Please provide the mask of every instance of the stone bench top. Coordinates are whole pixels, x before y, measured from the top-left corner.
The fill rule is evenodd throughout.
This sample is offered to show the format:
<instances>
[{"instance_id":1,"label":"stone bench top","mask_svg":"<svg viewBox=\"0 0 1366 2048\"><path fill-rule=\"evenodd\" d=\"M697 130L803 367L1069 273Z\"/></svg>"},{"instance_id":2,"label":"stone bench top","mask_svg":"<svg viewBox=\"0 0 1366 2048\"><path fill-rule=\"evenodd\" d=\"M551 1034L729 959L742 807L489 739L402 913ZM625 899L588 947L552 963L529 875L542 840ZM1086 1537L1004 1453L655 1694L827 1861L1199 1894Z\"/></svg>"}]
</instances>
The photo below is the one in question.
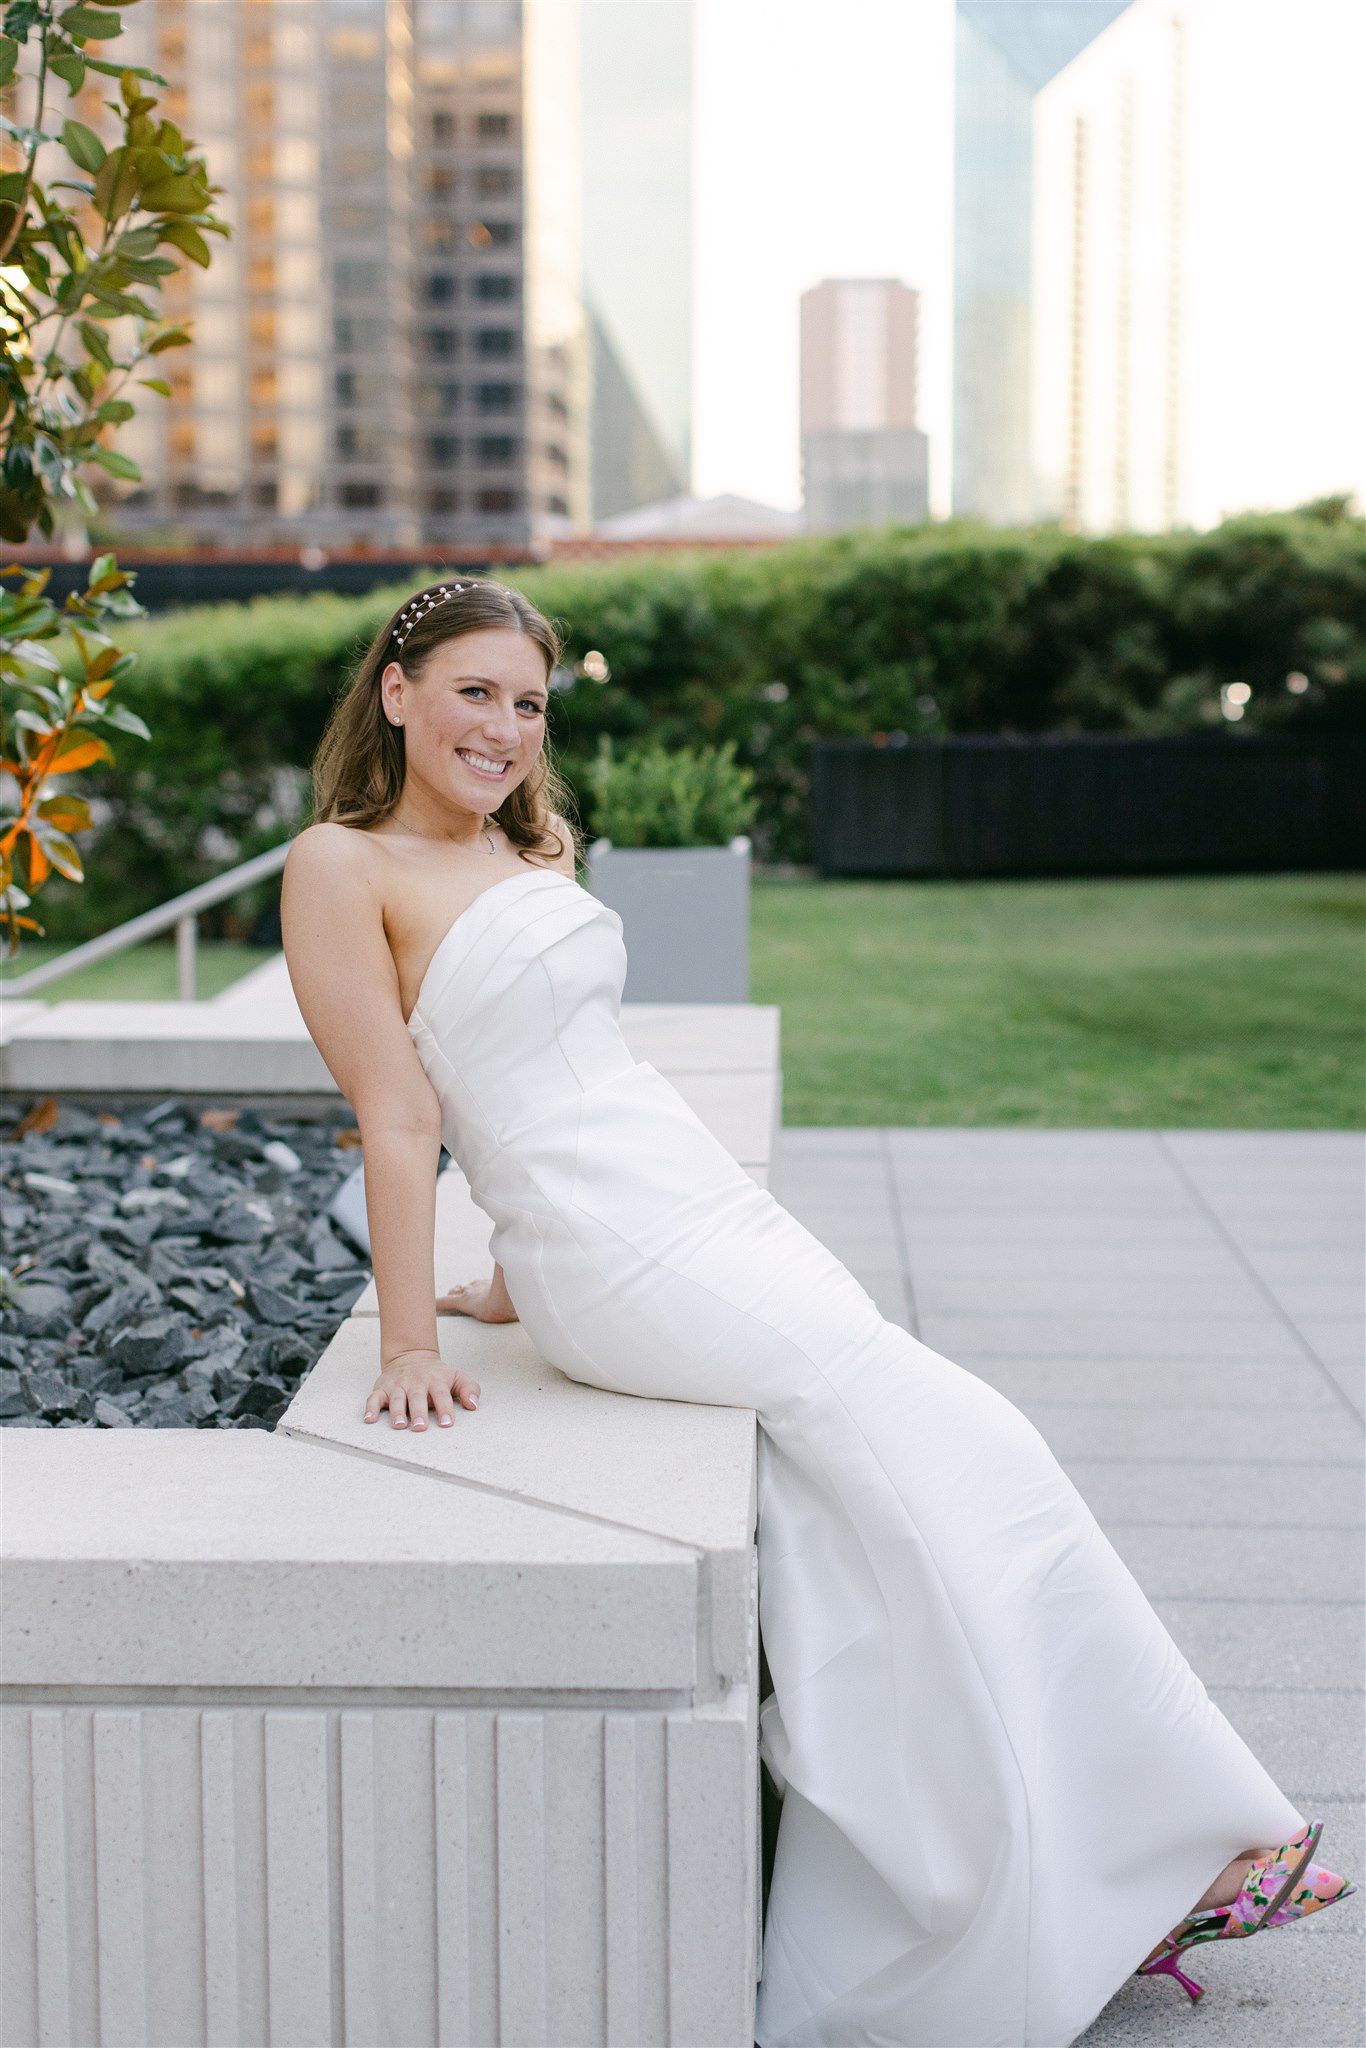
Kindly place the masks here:
<instances>
[{"instance_id":1,"label":"stone bench top","mask_svg":"<svg viewBox=\"0 0 1366 2048\"><path fill-rule=\"evenodd\" d=\"M499 1494L407 1476L385 1460L347 1456L269 1432L0 1432L5 1490L3 1660L6 1685L520 1689L692 1692L695 1684L699 1554L687 1545Z\"/></svg>"}]
</instances>

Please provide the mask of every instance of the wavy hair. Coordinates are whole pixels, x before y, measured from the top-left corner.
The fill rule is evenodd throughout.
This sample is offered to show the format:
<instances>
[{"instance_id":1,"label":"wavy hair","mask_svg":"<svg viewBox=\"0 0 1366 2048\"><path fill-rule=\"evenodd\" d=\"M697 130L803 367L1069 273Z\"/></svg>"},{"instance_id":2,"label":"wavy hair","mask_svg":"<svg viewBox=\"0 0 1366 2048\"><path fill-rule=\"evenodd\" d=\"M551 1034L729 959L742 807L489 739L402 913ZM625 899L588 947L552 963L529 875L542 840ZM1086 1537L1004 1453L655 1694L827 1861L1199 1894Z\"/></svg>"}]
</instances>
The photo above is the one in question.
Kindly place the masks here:
<instances>
[{"instance_id":1,"label":"wavy hair","mask_svg":"<svg viewBox=\"0 0 1366 2048\"><path fill-rule=\"evenodd\" d=\"M488 581L449 579L417 592L395 611L369 646L329 718L312 763L313 820L362 827L375 825L393 813L407 775L404 732L384 715L379 682L388 663L396 661L409 679L418 679L436 647L472 632L491 628L521 632L541 647L549 674L561 656L562 642L558 629L519 592ZM565 823L577 855L578 847L570 796L550 757L546 741L528 774L492 815L519 853L560 857L565 844L552 819Z\"/></svg>"}]
</instances>

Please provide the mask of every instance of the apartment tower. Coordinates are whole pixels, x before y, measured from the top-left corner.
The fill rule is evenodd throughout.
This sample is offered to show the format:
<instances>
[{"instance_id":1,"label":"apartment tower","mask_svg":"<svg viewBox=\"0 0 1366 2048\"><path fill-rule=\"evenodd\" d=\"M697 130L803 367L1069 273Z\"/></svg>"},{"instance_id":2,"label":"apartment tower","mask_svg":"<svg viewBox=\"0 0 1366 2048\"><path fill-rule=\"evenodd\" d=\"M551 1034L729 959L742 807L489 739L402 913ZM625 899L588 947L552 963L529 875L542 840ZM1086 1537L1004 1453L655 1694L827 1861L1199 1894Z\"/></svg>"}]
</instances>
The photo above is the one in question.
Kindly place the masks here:
<instances>
[{"instance_id":1,"label":"apartment tower","mask_svg":"<svg viewBox=\"0 0 1366 2048\"><path fill-rule=\"evenodd\" d=\"M800 393L802 468L806 523L810 530L826 532L887 522L920 523L928 517L928 442L916 424L919 294L895 279L825 280L802 295Z\"/></svg>"}]
</instances>

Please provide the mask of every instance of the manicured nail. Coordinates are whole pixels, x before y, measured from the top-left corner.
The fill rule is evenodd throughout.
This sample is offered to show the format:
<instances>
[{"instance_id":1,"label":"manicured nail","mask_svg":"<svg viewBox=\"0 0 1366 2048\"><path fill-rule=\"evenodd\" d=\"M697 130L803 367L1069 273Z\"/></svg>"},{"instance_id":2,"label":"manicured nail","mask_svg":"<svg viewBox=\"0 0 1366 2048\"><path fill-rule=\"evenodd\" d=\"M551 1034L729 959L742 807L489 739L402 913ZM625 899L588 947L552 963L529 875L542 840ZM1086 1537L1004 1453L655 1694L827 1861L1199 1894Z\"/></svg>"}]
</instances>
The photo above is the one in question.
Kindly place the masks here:
<instances>
[{"instance_id":1,"label":"manicured nail","mask_svg":"<svg viewBox=\"0 0 1366 2048\"><path fill-rule=\"evenodd\" d=\"M448 1427L452 1425L453 1419L451 1416L443 1414L440 1418L440 1424L444 1427Z\"/></svg>"}]
</instances>

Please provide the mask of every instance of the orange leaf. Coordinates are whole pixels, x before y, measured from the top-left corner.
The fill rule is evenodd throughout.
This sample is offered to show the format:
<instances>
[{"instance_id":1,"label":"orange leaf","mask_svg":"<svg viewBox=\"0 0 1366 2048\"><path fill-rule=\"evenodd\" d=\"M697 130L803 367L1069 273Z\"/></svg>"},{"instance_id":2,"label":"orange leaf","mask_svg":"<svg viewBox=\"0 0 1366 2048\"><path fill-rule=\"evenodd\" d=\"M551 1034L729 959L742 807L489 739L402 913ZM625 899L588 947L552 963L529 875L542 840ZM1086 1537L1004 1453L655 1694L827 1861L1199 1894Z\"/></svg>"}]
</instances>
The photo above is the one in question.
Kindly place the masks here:
<instances>
[{"instance_id":1,"label":"orange leaf","mask_svg":"<svg viewBox=\"0 0 1366 2048\"><path fill-rule=\"evenodd\" d=\"M7 1135L10 1141L17 1140L30 1133L44 1133L52 1129L60 1116L60 1103L56 1096L49 1095L33 1105Z\"/></svg>"},{"instance_id":2,"label":"orange leaf","mask_svg":"<svg viewBox=\"0 0 1366 2048\"><path fill-rule=\"evenodd\" d=\"M52 865L36 837L30 832L28 836L28 884L30 889L35 889L41 885L50 871Z\"/></svg>"},{"instance_id":3,"label":"orange leaf","mask_svg":"<svg viewBox=\"0 0 1366 2048\"><path fill-rule=\"evenodd\" d=\"M113 760L112 751L102 739L78 740L66 747L52 761L47 772L51 774L70 773L87 766L100 759Z\"/></svg>"}]
</instances>

